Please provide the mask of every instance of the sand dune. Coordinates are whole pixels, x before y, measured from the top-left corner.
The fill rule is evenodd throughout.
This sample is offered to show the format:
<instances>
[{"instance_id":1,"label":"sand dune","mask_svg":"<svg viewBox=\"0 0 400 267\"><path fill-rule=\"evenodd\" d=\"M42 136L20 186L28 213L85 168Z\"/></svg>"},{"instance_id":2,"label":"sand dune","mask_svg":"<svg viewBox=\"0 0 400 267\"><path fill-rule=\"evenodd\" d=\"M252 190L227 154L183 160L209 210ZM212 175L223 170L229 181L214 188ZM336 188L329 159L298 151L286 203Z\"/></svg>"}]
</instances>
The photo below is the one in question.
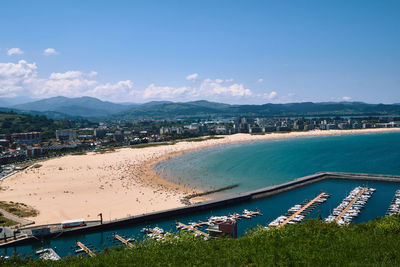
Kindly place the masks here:
<instances>
[{"instance_id":1,"label":"sand dune","mask_svg":"<svg viewBox=\"0 0 400 267\"><path fill-rule=\"evenodd\" d=\"M115 151L103 154L92 152L85 155L67 156L52 159L42 162L41 168L29 168L1 181L0 200L26 203L38 209L40 213L36 218L30 218L38 224L56 223L64 220L82 218L86 220L96 220L99 213L103 213L104 220L114 219L184 206L179 200L186 194L196 192L196 189L188 188L168 182L156 175L152 169L152 165L174 155L188 151L207 147L232 143L283 138L292 138L306 136L351 134L371 132L400 131L400 127L391 129L341 130L278 133L263 135L238 134L226 136L221 139L212 139L199 142L179 142L173 145L169 145L141 148L122 148Z\"/></svg>"}]
</instances>

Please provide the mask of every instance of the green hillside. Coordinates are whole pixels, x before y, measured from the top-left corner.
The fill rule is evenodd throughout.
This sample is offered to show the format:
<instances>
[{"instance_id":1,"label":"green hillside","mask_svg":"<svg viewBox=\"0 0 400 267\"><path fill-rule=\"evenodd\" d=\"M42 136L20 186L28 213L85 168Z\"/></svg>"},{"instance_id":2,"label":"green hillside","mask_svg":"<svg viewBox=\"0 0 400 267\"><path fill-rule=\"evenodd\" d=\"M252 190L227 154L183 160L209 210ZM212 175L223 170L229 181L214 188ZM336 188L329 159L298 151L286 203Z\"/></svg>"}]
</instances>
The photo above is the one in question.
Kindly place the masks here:
<instances>
[{"instance_id":1,"label":"green hillside","mask_svg":"<svg viewBox=\"0 0 400 267\"><path fill-rule=\"evenodd\" d=\"M400 217L393 216L374 220L363 224L340 227L333 223L328 224L315 220L310 220L298 225L288 225L280 229L275 229L268 231L260 229L254 231L241 238L235 239L222 239L207 241L195 238L188 234L179 239L175 239L165 242L160 242L149 240L139 244L136 248L129 249L121 246L116 248L108 249L93 258L71 257L65 258L58 262L50 262L16 259L10 262L3 261L9 266L147 266L400 266Z\"/></svg>"},{"instance_id":2,"label":"green hillside","mask_svg":"<svg viewBox=\"0 0 400 267\"><path fill-rule=\"evenodd\" d=\"M88 97L70 98L60 96L17 105L12 107L19 110L33 111L37 111L42 112L51 111L69 115L69 116L90 117L101 117L112 114L124 111L130 109L133 105L120 104L103 101L96 98Z\"/></svg>"},{"instance_id":3,"label":"green hillside","mask_svg":"<svg viewBox=\"0 0 400 267\"><path fill-rule=\"evenodd\" d=\"M360 102L336 102L316 103L308 102L298 103L276 104L269 103L261 105L233 105L202 100L198 101L186 102L155 101L142 104L124 103L115 103L103 101L90 97L69 98L60 96L12 106L17 113L28 113L34 115L44 115L49 118L56 119L75 119L81 117L95 120L144 119L154 118L159 119L192 118L225 117L252 116L325 116L348 115L400 115L400 105L374 104L368 104Z\"/></svg>"},{"instance_id":4,"label":"green hillside","mask_svg":"<svg viewBox=\"0 0 400 267\"><path fill-rule=\"evenodd\" d=\"M314 103L310 102L300 103L276 104L252 105L232 105L203 101L194 101L196 102L176 103L172 102L158 103L151 105L139 105L134 107L127 111L111 115L109 118L121 118L126 119L149 118L206 117L259 116L324 116L347 115L389 115L400 114L400 105L369 104L357 102L329 103Z\"/></svg>"},{"instance_id":5,"label":"green hillside","mask_svg":"<svg viewBox=\"0 0 400 267\"><path fill-rule=\"evenodd\" d=\"M55 132L57 129L61 129L90 126L92 124L86 120L55 120L49 119L44 116L37 116L26 114L18 114L14 112L0 112L0 134L6 134L26 132L35 131L40 131L43 140L46 140L50 138L55 138Z\"/></svg>"}]
</instances>

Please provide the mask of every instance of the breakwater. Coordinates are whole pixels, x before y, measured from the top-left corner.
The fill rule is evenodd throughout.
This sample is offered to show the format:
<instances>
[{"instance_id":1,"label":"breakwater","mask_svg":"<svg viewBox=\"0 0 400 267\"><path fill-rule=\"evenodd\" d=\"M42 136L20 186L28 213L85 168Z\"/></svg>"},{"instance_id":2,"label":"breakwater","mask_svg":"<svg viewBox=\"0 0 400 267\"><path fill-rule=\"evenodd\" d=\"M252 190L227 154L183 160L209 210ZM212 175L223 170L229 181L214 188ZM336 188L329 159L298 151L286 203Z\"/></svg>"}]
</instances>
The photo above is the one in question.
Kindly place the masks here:
<instances>
[{"instance_id":1,"label":"breakwater","mask_svg":"<svg viewBox=\"0 0 400 267\"><path fill-rule=\"evenodd\" d=\"M193 214L193 213L215 209L258 200L263 198L267 198L300 188L305 186L325 180L350 180L388 182L395 183L400 183L400 176L373 174L345 173L327 172L319 173L299 178L283 184L270 186L257 190L245 193L239 194L235 196L222 198L204 202L185 207L173 209L136 216L129 217L117 220L102 223L98 222L94 222L87 226L66 230L56 237L91 233L117 229L142 223L149 223L164 219ZM29 237L22 240L18 240L14 242L0 244L0 247L15 246L32 242L37 241L34 237ZM43 239L54 237L56 236L49 236Z\"/></svg>"}]
</instances>

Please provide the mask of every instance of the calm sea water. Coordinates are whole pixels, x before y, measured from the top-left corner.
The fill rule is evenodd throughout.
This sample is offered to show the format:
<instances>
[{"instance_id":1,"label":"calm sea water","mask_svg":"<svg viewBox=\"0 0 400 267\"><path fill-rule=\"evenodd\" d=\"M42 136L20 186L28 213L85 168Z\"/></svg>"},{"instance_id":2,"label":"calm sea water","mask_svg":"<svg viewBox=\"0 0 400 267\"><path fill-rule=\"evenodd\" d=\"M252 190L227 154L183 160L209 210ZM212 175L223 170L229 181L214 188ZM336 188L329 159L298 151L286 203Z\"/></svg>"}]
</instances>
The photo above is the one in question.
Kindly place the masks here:
<instances>
[{"instance_id":1,"label":"calm sea water","mask_svg":"<svg viewBox=\"0 0 400 267\"><path fill-rule=\"evenodd\" d=\"M158 164L155 169L159 174L167 179L180 184L192 186L205 190L219 188L239 183L239 187L231 191L231 193L244 192L271 185L278 184L321 171L396 174L400 175L400 133L381 133L379 134L367 134L300 138L263 141L216 147L206 149L184 154Z\"/></svg>"},{"instance_id":2,"label":"calm sea water","mask_svg":"<svg viewBox=\"0 0 400 267\"><path fill-rule=\"evenodd\" d=\"M400 174L400 134L396 133L388 134L371 134L352 136L336 136L261 142L213 148L184 155L163 163L157 167L165 173L172 175L179 174L179 181L185 183L196 184L205 188L219 187L235 183L241 183L236 191L245 191L273 184L285 182L294 178L321 171L345 171L396 174ZM226 215L236 212L241 212L245 209L260 210L264 215L249 220L243 219L238 222L238 232L241 236L252 227L259 225L265 226L279 215L283 215L290 207L307 199L312 199L322 191L330 194L331 198L312 212L309 216L316 219L319 211L323 218L327 217L330 213L354 187L366 185L377 189L359 216L355 219L355 223L365 222L379 216L384 216L388 208L396 190L400 188L400 183L371 182L340 180L326 180L272 197L238 204L188 215L112 229L88 234L82 234L66 237L62 235L56 239L35 242L27 245L4 249L0 249L0 254L10 255L16 253L27 255L43 247L55 248L60 256L75 255L74 250L75 242L78 240L100 252L106 247L118 245L112 237L113 233L142 240L144 236L140 231L143 227L152 226L159 226L167 230L174 231L176 221L187 223L191 221L203 221L214 215Z\"/></svg>"}]
</instances>

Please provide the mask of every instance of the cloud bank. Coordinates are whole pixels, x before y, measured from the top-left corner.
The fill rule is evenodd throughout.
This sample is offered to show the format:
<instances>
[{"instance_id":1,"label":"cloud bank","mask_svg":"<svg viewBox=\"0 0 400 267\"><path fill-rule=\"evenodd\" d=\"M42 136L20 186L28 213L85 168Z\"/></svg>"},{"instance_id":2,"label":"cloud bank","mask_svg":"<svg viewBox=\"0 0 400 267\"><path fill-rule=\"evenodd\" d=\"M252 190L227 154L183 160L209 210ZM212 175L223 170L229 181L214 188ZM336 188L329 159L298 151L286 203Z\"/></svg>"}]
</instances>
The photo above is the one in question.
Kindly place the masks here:
<instances>
[{"instance_id":1,"label":"cloud bank","mask_svg":"<svg viewBox=\"0 0 400 267\"><path fill-rule=\"evenodd\" d=\"M97 78L99 74L95 71L86 72L78 70L72 70L64 72L53 72L47 77L39 77L38 66L34 63L29 63L25 60L21 60L16 63L0 63L0 97L5 97L26 96L34 98L44 98L58 96L76 97L85 96L92 96L103 100L116 101L125 101L142 102L154 100L189 101L207 99L205 100L233 103L270 101L275 99L278 93L274 91L266 92L262 94L256 94L242 83L234 82L233 78L210 78L198 79L200 74L194 73L182 78L182 83L189 83L186 85L176 86L162 85L151 83L143 89L135 88L134 83L130 80L125 80L113 82L99 82Z\"/></svg>"}]
</instances>

